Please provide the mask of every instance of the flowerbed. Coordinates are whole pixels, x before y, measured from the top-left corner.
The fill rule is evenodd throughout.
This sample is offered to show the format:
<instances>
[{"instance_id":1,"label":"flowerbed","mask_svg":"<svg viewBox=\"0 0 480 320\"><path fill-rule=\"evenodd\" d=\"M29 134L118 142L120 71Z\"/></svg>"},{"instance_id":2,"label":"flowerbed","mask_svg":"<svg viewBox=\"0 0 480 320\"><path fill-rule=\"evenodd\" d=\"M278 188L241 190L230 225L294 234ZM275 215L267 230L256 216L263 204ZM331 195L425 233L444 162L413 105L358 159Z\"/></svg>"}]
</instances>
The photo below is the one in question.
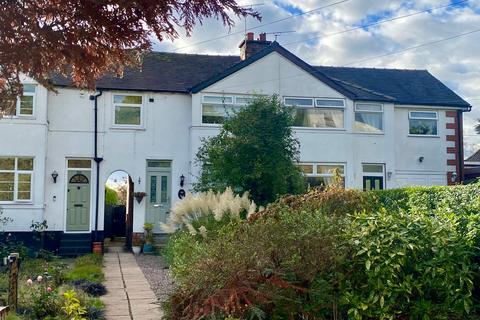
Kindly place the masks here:
<instances>
[{"instance_id":1,"label":"flowerbed","mask_svg":"<svg viewBox=\"0 0 480 320\"><path fill-rule=\"evenodd\" d=\"M56 319L60 320L73 319L77 320L86 319L103 319L103 304L97 297L106 292L105 287L100 283L103 279L102 266L102 257L95 255L85 255L74 260L54 258L48 259L27 259L22 261L20 266L19 289L19 297L17 314L9 316L13 319ZM3 272L0 278L1 299L6 301L7 296L8 272Z\"/></svg>"},{"instance_id":2,"label":"flowerbed","mask_svg":"<svg viewBox=\"0 0 480 320\"><path fill-rule=\"evenodd\" d=\"M186 228L179 231L171 238L167 248L167 256L178 287L164 306L167 319L423 319L479 319L479 293L475 290L480 284L479 270L476 262L480 256L478 246L480 238L480 184L466 186L415 188L370 192L331 188L324 191L314 190L304 195L284 197L259 213L250 214L248 220L230 219L208 219L205 213L200 217L210 224L199 222L207 228L200 234Z\"/></svg>"}]
</instances>

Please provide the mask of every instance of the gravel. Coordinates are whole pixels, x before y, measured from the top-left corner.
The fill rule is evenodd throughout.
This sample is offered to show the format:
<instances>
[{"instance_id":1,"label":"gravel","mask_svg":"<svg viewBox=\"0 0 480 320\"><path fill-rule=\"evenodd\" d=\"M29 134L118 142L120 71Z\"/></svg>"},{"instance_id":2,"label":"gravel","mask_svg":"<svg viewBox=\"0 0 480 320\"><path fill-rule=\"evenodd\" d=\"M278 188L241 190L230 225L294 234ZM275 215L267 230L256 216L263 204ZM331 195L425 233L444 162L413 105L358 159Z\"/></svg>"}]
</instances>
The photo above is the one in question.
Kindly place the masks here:
<instances>
[{"instance_id":1,"label":"gravel","mask_svg":"<svg viewBox=\"0 0 480 320\"><path fill-rule=\"evenodd\" d=\"M136 256L136 260L139 266L143 272L145 276L160 303L163 302L167 299L169 294L173 291L174 287L174 283L171 277L170 272L167 265L163 260L162 256L141 254Z\"/></svg>"}]
</instances>

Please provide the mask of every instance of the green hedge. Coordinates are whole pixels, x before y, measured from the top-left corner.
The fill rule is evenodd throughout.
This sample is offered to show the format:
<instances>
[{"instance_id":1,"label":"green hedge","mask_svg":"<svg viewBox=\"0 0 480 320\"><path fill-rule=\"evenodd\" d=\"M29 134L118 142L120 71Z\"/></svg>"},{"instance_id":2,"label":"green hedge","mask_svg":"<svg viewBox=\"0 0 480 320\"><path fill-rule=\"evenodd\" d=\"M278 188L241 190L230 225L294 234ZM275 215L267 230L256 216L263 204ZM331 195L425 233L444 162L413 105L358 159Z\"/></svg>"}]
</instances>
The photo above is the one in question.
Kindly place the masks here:
<instances>
[{"instance_id":1,"label":"green hedge","mask_svg":"<svg viewBox=\"0 0 480 320\"><path fill-rule=\"evenodd\" d=\"M473 289L479 286L479 272L476 262L480 256L478 251L480 223L480 183L466 186L444 187L419 187L381 191L365 192L332 188L324 191L314 190L304 195L284 197L261 212L244 221L229 222L204 237L191 235L182 229L171 238L167 247L172 272L178 286L164 306L167 319L297 319L477 319L479 294Z\"/></svg>"}]
</instances>

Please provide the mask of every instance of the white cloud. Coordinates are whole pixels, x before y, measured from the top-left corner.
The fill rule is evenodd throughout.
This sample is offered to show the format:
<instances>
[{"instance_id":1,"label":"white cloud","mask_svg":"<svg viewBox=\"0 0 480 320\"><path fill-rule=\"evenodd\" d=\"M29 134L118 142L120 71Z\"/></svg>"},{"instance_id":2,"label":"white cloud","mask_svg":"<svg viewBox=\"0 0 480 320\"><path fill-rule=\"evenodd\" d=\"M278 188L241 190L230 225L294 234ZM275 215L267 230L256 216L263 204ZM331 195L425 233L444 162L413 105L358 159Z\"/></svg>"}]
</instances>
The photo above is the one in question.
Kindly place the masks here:
<instances>
[{"instance_id":1,"label":"white cloud","mask_svg":"<svg viewBox=\"0 0 480 320\"><path fill-rule=\"evenodd\" d=\"M352 0L304 15L294 17L278 23L267 23L293 15L288 11L288 7L307 12L340 0L282 0L270 1L266 0L262 6L255 7L263 16L263 22L256 22L251 18L247 19L247 28L261 26L252 31L256 33L295 30L295 33L283 34L278 37L278 42L309 63L315 65L339 65L379 55L473 30L480 26L480 2L470 1L465 7L441 9L382 24L366 29L360 29L334 36L287 45L291 42L327 35L384 18L408 14L434 7L445 5L460 0L408 0L404 1L378 0ZM366 61L359 66L369 66L391 68L415 68L428 70L474 106L472 112L465 114L465 142L467 154L480 147L480 135L475 135L473 127L480 116L480 54L480 33L391 56ZM239 55L238 45L243 37L244 19L237 19L238 23L230 32L235 34L226 37L229 32L219 21L209 20L196 28L191 38L182 37L173 43L165 42L157 45L155 49L165 51L186 47L178 52L192 53L227 54ZM221 39L194 46L192 44L221 36L226 36ZM254 1L240 0L240 4L258 3Z\"/></svg>"}]
</instances>

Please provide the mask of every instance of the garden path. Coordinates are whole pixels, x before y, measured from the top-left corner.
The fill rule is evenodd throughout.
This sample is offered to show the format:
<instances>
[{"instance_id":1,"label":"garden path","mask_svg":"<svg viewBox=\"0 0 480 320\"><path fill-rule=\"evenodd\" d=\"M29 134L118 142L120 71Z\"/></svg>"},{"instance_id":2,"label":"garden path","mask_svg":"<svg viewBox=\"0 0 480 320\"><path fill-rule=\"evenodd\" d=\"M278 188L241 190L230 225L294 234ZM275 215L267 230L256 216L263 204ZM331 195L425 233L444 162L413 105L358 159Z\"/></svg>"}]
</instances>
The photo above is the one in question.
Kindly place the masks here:
<instances>
[{"instance_id":1,"label":"garden path","mask_svg":"<svg viewBox=\"0 0 480 320\"><path fill-rule=\"evenodd\" d=\"M101 298L105 304L105 315L107 320L113 319L118 320L158 320L162 318L162 313L158 304L157 300L144 275L137 263L134 256L130 253L125 252L119 247L110 247L108 252L104 254L104 263L105 285L108 293Z\"/></svg>"}]
</instances>

